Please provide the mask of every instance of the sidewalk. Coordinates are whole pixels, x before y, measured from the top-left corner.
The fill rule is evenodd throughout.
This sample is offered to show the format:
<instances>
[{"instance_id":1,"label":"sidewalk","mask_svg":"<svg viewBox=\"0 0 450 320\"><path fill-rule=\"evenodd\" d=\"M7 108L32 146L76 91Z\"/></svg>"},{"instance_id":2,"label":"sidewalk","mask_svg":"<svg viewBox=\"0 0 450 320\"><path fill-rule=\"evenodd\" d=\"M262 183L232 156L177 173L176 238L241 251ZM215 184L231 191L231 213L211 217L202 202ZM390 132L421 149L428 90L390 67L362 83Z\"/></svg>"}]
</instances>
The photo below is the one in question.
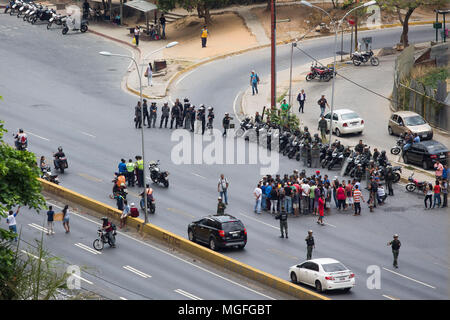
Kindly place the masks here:
<instances>
[{"instance_id":1,"label":"sidewalk","mask_svg":"<svg viewBox=\"0 0 450 320\"><path fill-rule=\"evenodd\" d=\"M332 139L339 139L344 145L355 146L360 138L373 149L386 150L389 159L393 165L399 165L403 166L402 182L407 183L408 176L414 171L418 180L434 181L434 173L417 168L411 170L413 166L402 163L398 156L390 155L390 149L395 143L395 138L389 136L387 132L387 120L391 114L389 101L365 90L361 89L346 81L338 75L335 84L335 109L347 108L356 111L365 121L364 135L346 135L338 138L333 134ZM309 71L311 63L293 67L292 96L291 101L293 107L292 111L300 120L300 127L307 126L312 134L319 133L318 126L319 109L317 105L317 101L323 93L331 106L331 90L332 82L321 82L314 80L307 82L304 78ZM380 63L379 67L365 66L355 67L349 62L337 63L337 72L365 87L370 88L385 97L389 97L393 83L393 77L389 72L393 67L396 55L380 57ZM257 110L261 115L264 106L270 107L270 77L262 78L258 88L259 94L252 95L251 86L247 87L242 97L240 108L235 114L241 118L245 115L253 117ZM289 102L289 69L277 73L277 100L284 98ZM305 89L306 101L304 108L304 113L299 113L296 98L301 89ZM448 144L448 137L435 133L435 138L445 144ZM334 59L330 58L319 61L324 65L332 63ZM279 110L280 103L276 102ZM375 50L376 55L380 50Z\"/></svg>"}]
</instances>

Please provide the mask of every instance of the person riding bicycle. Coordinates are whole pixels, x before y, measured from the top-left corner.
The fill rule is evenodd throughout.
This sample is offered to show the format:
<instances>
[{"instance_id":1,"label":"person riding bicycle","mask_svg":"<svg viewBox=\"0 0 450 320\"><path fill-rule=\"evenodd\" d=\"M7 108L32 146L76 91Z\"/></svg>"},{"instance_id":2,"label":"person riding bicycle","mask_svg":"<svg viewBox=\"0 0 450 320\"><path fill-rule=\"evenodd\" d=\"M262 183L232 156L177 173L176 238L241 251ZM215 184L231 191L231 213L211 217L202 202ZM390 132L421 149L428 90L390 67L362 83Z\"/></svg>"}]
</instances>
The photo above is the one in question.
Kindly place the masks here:
<instances>
[{"instance_id":1,"label":"person riding bicycle","mask_svg":"<svg viewBox=\"0 0 450 320\"><path fill-rule=\"evenodd\" d=\"M103 221L102 230L106 233L105 235L109 241L111 247L115 248L115 244L114 229L113 225L110 221L109 222L107 217L103 217L101 220Z\"/></svg>"}]
</instances>

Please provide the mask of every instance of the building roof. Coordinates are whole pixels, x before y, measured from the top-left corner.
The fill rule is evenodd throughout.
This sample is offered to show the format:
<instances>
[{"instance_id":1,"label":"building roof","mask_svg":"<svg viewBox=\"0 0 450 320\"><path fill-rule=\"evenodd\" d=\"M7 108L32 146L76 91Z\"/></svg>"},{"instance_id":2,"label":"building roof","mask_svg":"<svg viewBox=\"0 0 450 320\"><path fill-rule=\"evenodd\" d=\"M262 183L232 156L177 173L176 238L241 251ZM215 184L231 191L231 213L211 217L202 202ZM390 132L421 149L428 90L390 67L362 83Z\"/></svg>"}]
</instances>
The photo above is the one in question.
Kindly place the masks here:
<instances>
[{"instance_id":1,"label":"building roof","mask_svg":"<svg viewBox=\"0 0 450 320\"><path fill-rule=\"evenodd\" d=\"M125 3L123 4L125 5L133 8L140 11L144 12L144 13L158 9L157 8L157 6L155 4L148 2L144 0L133 0Z\"/></svg>"}]
</instances>

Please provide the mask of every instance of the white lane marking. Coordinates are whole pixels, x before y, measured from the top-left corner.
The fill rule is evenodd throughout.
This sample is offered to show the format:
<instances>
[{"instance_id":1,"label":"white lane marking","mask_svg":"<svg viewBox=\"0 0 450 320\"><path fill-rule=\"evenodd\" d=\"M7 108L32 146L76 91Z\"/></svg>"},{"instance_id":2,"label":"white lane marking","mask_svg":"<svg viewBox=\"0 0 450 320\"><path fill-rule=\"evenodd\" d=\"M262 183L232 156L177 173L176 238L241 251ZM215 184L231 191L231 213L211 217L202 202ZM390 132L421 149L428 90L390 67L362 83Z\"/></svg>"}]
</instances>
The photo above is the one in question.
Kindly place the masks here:
<instances>
[{"instance_id":1,"label":"white lane marking","mask_svg":"<svg viewBox=\"0 0 450 320\"><path fill-rule=\"evenodd\" d=\"M177 289L173 291L189 298L193 300L204 300L200 298L181 289Z\"/></svg>"},{"instance_id":2,"label":"white lane marking","mask_svg":"<svg viewBox=\"0 0 450 320\"><path fill-rule=\"evenodd\" d=\"M122 232L116 232L120 235L126 237L143 245L151 248L162 253L187 264L198 269L215 276L223 280L233 284L254 293L264 297L271 300L277 300L274 298L269 296L255 290L249 288L239 283L224 277L209 270L197 265L177 256L157 247L151 245ZM102 224L92 220L86 217L76 213L72 212L73 215L100 226ZM63 209L62 207L52 203L48 202L51 205L59 209Z\"/></svg>"},{"instance_id":3,"label":"white lane marking","mask_svg":"<svg viewBox=\"0 0 450 320\"><path fill-rule=\"evenodd\" d=\"M101 252L94 250L96 249L91 249L91 248L81 243L75 243L74 245L78 247L95 255L100 254L101 254Z\"/></svg>"},{"instance_id":4,"label":"white lane marking","mask_svg":"<svg viewBox=\"0 0 450 320\"><path fill-rule=\"evenodd\" d=\"M82 131L79 131L83 134L89 136L93 138L95 138L97 137L93 135Z\"/></svg>"},{"instance_id":5,"label":"white lane marking","mask_svg":"<svg viewBox=\"0 0 450 320\"><path fill-rule=\"evenodd\" d=\"M337 227L331 224L324 222L325 225L329 225L329 226L337 228Z\"/></svg>"},{"instance_id":6,"label":"white lane marking","mask_svg":"<svg viewBox=\"0 0 450 320\"><path fill-rule=\"evenodd\" d=\"M236 112L236 103L238 98L242 91L239 91L234 100L233 105L233 110L235 115L240 122L240 120L238 114Z\"/></svg>"},{"instance_id":7,"label":"white lane marking","mask_svg":"<svg viewBox=\"0 0 450 320\"><path fill-rule=\"evenodd\" d=\"M192 174L203 179L208 179L205 177L200 175L193 172L190 173Z\"/></svg>"},{"instance_id":8,"label":"white lane marking","mask_svg":"<svg viewBox=\"0 0 450 320\"><path fill-rule=\"evenodd\" d=\"M27 224L30 226L42 232L48 233L48 230L45 228L34 223L30 223L32 224Z\"/></svg>"},{"instance_id":9,"label":"white lane marking","mask_svg":"<svg viewBox=\"0 0 450 320\"><path fill-rule=\"evenodd\" d=\"M253 220L265 225L273 228L276 229L280 230L280 228L264 222L258 219L252 217L242 213L240 214L242 215Z\"/></svg>"},{"instance_id":10,"label":"white lane marking","mask_svg":"<svg viewBox=\"0 0 450 320\"><path fill-rule=\"evenodd\" d=\"M431 288L434 289L436 289L436 287L430 285L425 283L409 277L393 271L383 267L383 269L392 273L400 276L410 280L418 283Z\"/></svg>"},{"instance_id":11,"label":"white lane marking","mask_svg":"<svg viewBox=\"0 0 450 320\"><path fill-rule=\"evenodd\" d=\"M129 300L123 297L118 297L122 300Z\"/></svg>"},{"instance_id":12,"label":"white lane marking","mask_svg":"<svg viewBox=\"0 0 450 320\"><path fill-rule=\"evenodd\" d=\"M37 260L40 258L24 250L22 250L20 251L36 259ZM40 259L43 263L45 260L41 258L42 259Z\"/></svg>"},{"instance_id":13,"label":"white lane marking","mask_svg":"<svg viewBox=\"0 0 450 320\"><path fill-rule=\"evenodd\" d=\"M90 281L85 279L80 276L76 275L78 274L72 273L74 274L70 274L70 275L79 279L86 282L87 283L91 285L92 285L94 284Z\"/></svg>"},{"instance_id":14,"label":"white lane marking","mask_svg":"<svg viewBox=\"0 0 450 320\"><path fill-rule=\"evenodd\" d=\"M178 85L182 80L195 71L196 70L193 70L185 74L176 82L175 86L179 86Z\"/></svg>"},{"instance_id":15,"label":"white lane marking","mask_svg":"<svg viewBox=\"0 0 450 320\"><path fill-rule=\"evenodd\" d=\"M123 268L140 276L144 278L151 278L151 276L132 267L128 265L127 266L123 266Z\"/></svg>"},{"instance_id":16,"label":"white lane marking","mask_svg":"<svg viewBox=\"0 0 450 320\"><path fill-rule=\"evenodd\" d=\"M396 298L386 295L381 295L384 297L391 300L398 300L400 299Z\"/></svg>"},{"instance_id":17,"label":"white lane marking","mask_svg":"<svg viewBox=\"0 0 450 320\"><path fill-rule=\"evenodd\" d=\"M47 141L49 141L51 140L44 137L37 135L29 131L24 131L27 133L34 136Z\"/></svg>"}]
</instances>

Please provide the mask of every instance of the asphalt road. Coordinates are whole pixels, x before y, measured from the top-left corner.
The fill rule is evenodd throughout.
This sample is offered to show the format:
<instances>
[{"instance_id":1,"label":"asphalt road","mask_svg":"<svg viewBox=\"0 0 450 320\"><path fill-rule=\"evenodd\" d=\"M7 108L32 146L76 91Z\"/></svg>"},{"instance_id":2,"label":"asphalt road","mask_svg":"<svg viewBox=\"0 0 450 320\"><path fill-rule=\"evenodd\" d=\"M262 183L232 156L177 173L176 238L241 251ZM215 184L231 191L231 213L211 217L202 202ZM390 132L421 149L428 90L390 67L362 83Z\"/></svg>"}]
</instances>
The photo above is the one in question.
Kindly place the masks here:
<instances>
[{"instance_id":1,"label":"asphalt road","mask_svg":"<svg viewBox=\"0 0 450 320\"><path fill-rule=\"evenodd\" d=\"M71 212L70 220L71 232L66 234L60 221L55 221L54 229L55 235L47 235L46 210L39 213L22 207L16 218L18 231L21 235L20 252L37 256L35 240L39 240L43 237L44 248L53 255L63 260L67 266L77 266L81 269L80 278L80 283L83 289L94 292L107 299L123 300L140 299L165 300L267 300L280 299L280 293L275 293L242 283L239 279L216 268L202 264L188 256L184 256L166 247L144 240L137 239L128 232L123 232L118 229L116 248L111 248L106 244L102 251L96 251L92 244L96 236L97 228L102 224L99 220L80 213ZM54 201L49 201L54 207L55 212L59 212L63 207L56 208ZM7 228L6 221L2 219L0 227Z\"/></svg>"},{"instance_id":2,"label":"asphalt road","mask_svg":"<svg viewBox=\"0 0 450 320\"><path fill-rule=\"evenodd\" d=\"M216 211L217 183L221 172L230 180L230 204L226 212L241 218L248 230L248 244L243 251L227 250L223 253L264 271L288 279L287 271L290 266L304 260L306 253L304 238L308 229L313 229L317 244L313 257L334 257L356 272L357 287L348 294L330 293L332 299L448 299L449 260L448 255L448 221L445 210L423 211L421 196L403 193L403 187L396 188L396 196L382 208L371 214L364 207L363 216L357 218L334 211L324 220L329 224L321 228L311 216L289 219L289 240L279 238L278 222L265 213L259 216L252 213L253 201L252 192L260 175L260 165L215 164L211 165L177 165L172 162L171 151L175 145L166 129L146 129L146 160L161 159L162 169L169 169L171 186L167 190L154 186L158 212L150 218L150 222L186 237L187 224L197 218ZM140 131L134 129L132 120L137 99L120 91L120 81L130 61L101 57L97 52L103 50L124 53L123 49L89 34L63 37L58 31L48 31L42 26L32 26L9 16L0 15L1 56L8 62L1 70L0 87L4 100L0 105L0 116L11 133L21 126L30 133L29 144L31 151L49 158L59 145L63 146L69 161L69 168L61 179L62 185L101 201L115 205L107 196L111 193L111 180L120 158L128 158L140 153ZM247 76L248 70L255 69L262 73L263 66L269 71L268 52L260 50L206 65L188 74L178 82L175 97L189 96L195 104L202 103L215 106L217 116L231 110L237 94L248 82ZM400 260L400 268L392 273L392 255L385 243L392 238L392 233L399 233L403 244ZM379 265L382 278L381 289L369 290L366 285L367 266ZM326 58L330 40L307 41L311 51ZM280 157L278 173L290 173L294 169L302 169L300 163ZM377 39L384 39L382 46L396 43L399 29L380 31ZM411 41L423 42L429 33L427 28L411 28ZM130 188L130 200L137 202L138 190ZM285 49L279 48L279 60L286 56ZM12 135L7 134L6 141L13 143ZM332 178L338 172L330 172Z\"/></svg>"}]
</instances>

